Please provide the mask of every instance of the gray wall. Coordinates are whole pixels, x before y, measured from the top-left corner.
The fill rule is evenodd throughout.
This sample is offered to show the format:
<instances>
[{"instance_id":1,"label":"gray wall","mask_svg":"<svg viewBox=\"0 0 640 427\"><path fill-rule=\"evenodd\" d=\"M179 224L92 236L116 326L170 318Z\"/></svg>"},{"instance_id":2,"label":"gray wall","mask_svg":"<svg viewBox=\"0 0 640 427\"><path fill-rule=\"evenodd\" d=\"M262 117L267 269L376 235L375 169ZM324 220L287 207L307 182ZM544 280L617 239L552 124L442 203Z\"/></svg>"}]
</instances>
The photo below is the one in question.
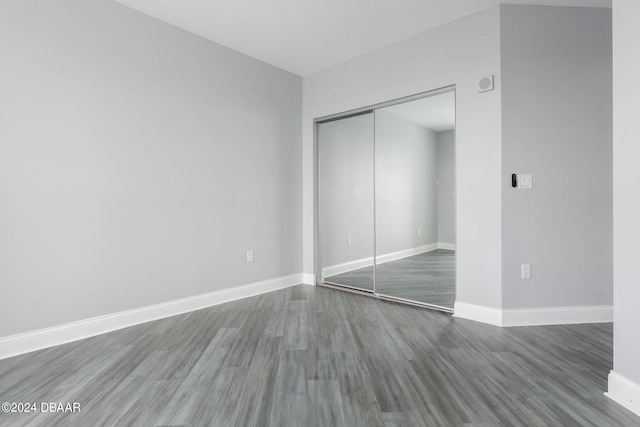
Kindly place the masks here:
<instances>
[{"instance_id":1,"label":"gray wall","mask_svg":"<svg viewBox=\"0 0 640 427\"><path fill-rule=\"evenodd\" d=\"M0 94L0 337L300 272L301 212L301 79L107 0L3 0L0 4ZM244 251L255 249L255 262L247 265Z\"/></svg>"},{"instance_id":2,"label":"gray wall","mask_svg":"<svg viewBox=\"0 0 640 427\"><path fill-rule=\"evenodd\" d=\"M455 157L455 130L437 132L437 173L438 185L437 208L437 237L438 243L455 244L455 167L454 163Z\"/></svg>"},{"instance_id":3,"label":"gray wall","mask_svg":"<svg viewBox=\"0 0 640 427\"><path fill-rule=\"evenodd\" d=\"M638 325L640 325L640 312L637 305L640 300L640 271L638 267L638 243L640 239L640 202L636 185L640 155L640 133L638 125L640 114L640 88L637 83L640 72L640 57L638 53L638 41L640 37L640 3L636 0L613 0L613 103L614 225L614 370L640 385L640 340L638 340Z\"/></svg>"},{"instance_id":4,"label":"gray wall","mask_svg":"<svg viewBox=\"0 0 640 427\"><path fill-rule=\"evenodd\" d=\"M456 116L458 125L456 131L457 235L457 299L461 302L496 308L501 307L501 214L501 148L499 26L499 8L495 7L354 59L303 78L303 232L304 272L314 274L314 198L315 156L313 119L454 84L456 88ZM479 94L476 83L486 74L496 74L496 91Z\"/></svg>"},{"instance_id":5,"label":"gray wall","mask_svg":"<svg viewBox=\"0 0 640 427\"><path fill-rule=\"evenodd\" d=\"M375 148L376 166L375 170L376 214L376 255L380 256L429 244L437 243L437 133L384 110L376 110L375 131ZM420 229L420 236L415 232Z\"/></svg>"},{"instance_id":6,"label":"gray wall","mask_svg":"<svg viewBox=\"0 0 640 427\"><path fill-rule=\"evenodd\" d=\"M611 93L611 13L610 9L524 6L501 6L502 139L503 143L502 158L502 252L503 308L608 305L612 303L612 154ZM511 187L510 173L529 173L533 175L533 190L516 190ZM532 279L522 281L520 267L524 262L532 265Z\"/></svg>"}]
</instances>

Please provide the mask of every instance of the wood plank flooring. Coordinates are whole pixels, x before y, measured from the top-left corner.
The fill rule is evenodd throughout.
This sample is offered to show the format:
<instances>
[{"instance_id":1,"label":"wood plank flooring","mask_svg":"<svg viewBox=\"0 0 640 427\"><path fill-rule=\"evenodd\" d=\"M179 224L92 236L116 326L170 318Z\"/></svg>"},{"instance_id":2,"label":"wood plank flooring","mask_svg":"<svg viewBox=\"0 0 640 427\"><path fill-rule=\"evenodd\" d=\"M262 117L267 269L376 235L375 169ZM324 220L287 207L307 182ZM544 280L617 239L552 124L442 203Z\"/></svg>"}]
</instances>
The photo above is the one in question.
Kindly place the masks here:
<instances>
[{"instance_id":1,"label":"wood plank flooring","mask_svg":"<svg viewBox=\"0 0 640 427\"><path fill-rule=\"evenodd\" d=\"M0 402L80 402L80 413L0 413L0 426L444 426L640 426L640 418L606 398L607 375L612 366L612 324L501 328L455 318L442 313L396 304L320 287L299 286L121 330L100 336L0 361Z\"/></svg>"},{"instance_id":2,"label":"wood plank flooring","mask_svg":"<svg viewBox=\"0 0 640 427\"><path fill-rule=\"evenodd\" d=\"M375 292L399 298L453 309L455 301L455 251L440 249L427 252L376 265ZM326 278L326 282L373 291L373 265Z\"/></svg>"}]
</instances>

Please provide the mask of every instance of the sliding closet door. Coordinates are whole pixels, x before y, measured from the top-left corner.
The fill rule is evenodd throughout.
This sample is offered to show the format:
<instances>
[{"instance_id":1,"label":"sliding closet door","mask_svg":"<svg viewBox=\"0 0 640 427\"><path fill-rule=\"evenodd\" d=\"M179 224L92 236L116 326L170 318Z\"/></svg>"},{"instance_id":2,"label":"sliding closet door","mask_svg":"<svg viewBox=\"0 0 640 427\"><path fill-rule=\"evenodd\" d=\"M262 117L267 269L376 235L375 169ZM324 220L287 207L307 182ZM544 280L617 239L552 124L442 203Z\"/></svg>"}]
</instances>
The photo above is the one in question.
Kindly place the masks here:
<instances>
[{"instance_id":1,"label":"sliding closet door","mask_svg":"<svg viewBox=\"0 0 640 427\"><path fill-rule=\"evenodd\" d=\"M376 263L375 292L381 295L452 310L455 299L455 287L454 184L454 160L455 92L448 92L375 110L375 199L376 221Z\"/></svg>"},{"instance_id":2,"label":"sliding closet door","mask_svg":"<svg viewBox=\"0 0 640 427\"><path fill-rule=\"evenodd\" d=\"M318 188L319 259L322 282L373 292L374 288L374 146L374 114L369 112L355 116L319 123L317 130L318 154Z\"/></svg>"}]
</instances>

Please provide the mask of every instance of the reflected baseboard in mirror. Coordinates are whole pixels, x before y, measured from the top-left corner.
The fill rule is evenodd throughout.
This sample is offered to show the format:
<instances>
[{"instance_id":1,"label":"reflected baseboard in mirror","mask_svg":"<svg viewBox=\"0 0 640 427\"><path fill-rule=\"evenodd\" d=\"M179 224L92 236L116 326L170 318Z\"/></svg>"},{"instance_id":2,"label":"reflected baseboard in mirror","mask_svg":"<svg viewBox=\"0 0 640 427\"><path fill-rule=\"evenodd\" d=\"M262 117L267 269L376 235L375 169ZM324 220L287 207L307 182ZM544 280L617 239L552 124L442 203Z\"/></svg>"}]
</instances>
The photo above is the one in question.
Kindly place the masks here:
<instances>
[{"instance_id":1,"label":"reflected baseboard in mirror","mask_svg":"<svg viewBox=\"0 0 640 427\"><path fill-rule=\"evenodd\" d=\"M455 250L437 249L431 251L387 262L377 264L376 269L375 293L383 296L431 306L435 306L445 309L452 309L455 302ZM348 272L324 278L325 283L347 286L353 288L363 288L366 283L373 273L373 265Z\"/></svg>"}]
</instances>

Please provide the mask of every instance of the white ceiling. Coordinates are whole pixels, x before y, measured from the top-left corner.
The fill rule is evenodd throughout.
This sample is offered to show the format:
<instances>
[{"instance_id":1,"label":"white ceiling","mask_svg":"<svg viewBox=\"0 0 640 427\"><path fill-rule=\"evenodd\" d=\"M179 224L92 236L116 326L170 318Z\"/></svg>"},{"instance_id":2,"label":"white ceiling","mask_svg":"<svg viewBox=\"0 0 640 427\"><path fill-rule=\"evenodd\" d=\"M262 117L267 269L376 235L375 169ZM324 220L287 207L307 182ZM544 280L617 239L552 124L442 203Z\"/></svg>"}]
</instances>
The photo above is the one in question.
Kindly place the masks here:
<instances>
[{"instance_id":1,"label":"white ceiling","mask_svg":"<svg viewBox=\"0 0 640 427\"><path fill-rule=\"evenodd\" d=\"M302 76L307 75L462 17L498 4L499 0L277 0L113 0L125 5L263 61ZM611 7L611 0L509 0L502 3L600 7Z\"/></svg>"},{"instance_id":2,"label":"white ceiling","mask_svg":"<svg viewBox=\"0 0 640 427\"><path fill-rule=\"evenodd\" d=\"M401 117L405 119L423 126L437 132L455 129L455 92L451 91L445 93L383 108L383 110Z\"/></svg>"}]
</instances>

